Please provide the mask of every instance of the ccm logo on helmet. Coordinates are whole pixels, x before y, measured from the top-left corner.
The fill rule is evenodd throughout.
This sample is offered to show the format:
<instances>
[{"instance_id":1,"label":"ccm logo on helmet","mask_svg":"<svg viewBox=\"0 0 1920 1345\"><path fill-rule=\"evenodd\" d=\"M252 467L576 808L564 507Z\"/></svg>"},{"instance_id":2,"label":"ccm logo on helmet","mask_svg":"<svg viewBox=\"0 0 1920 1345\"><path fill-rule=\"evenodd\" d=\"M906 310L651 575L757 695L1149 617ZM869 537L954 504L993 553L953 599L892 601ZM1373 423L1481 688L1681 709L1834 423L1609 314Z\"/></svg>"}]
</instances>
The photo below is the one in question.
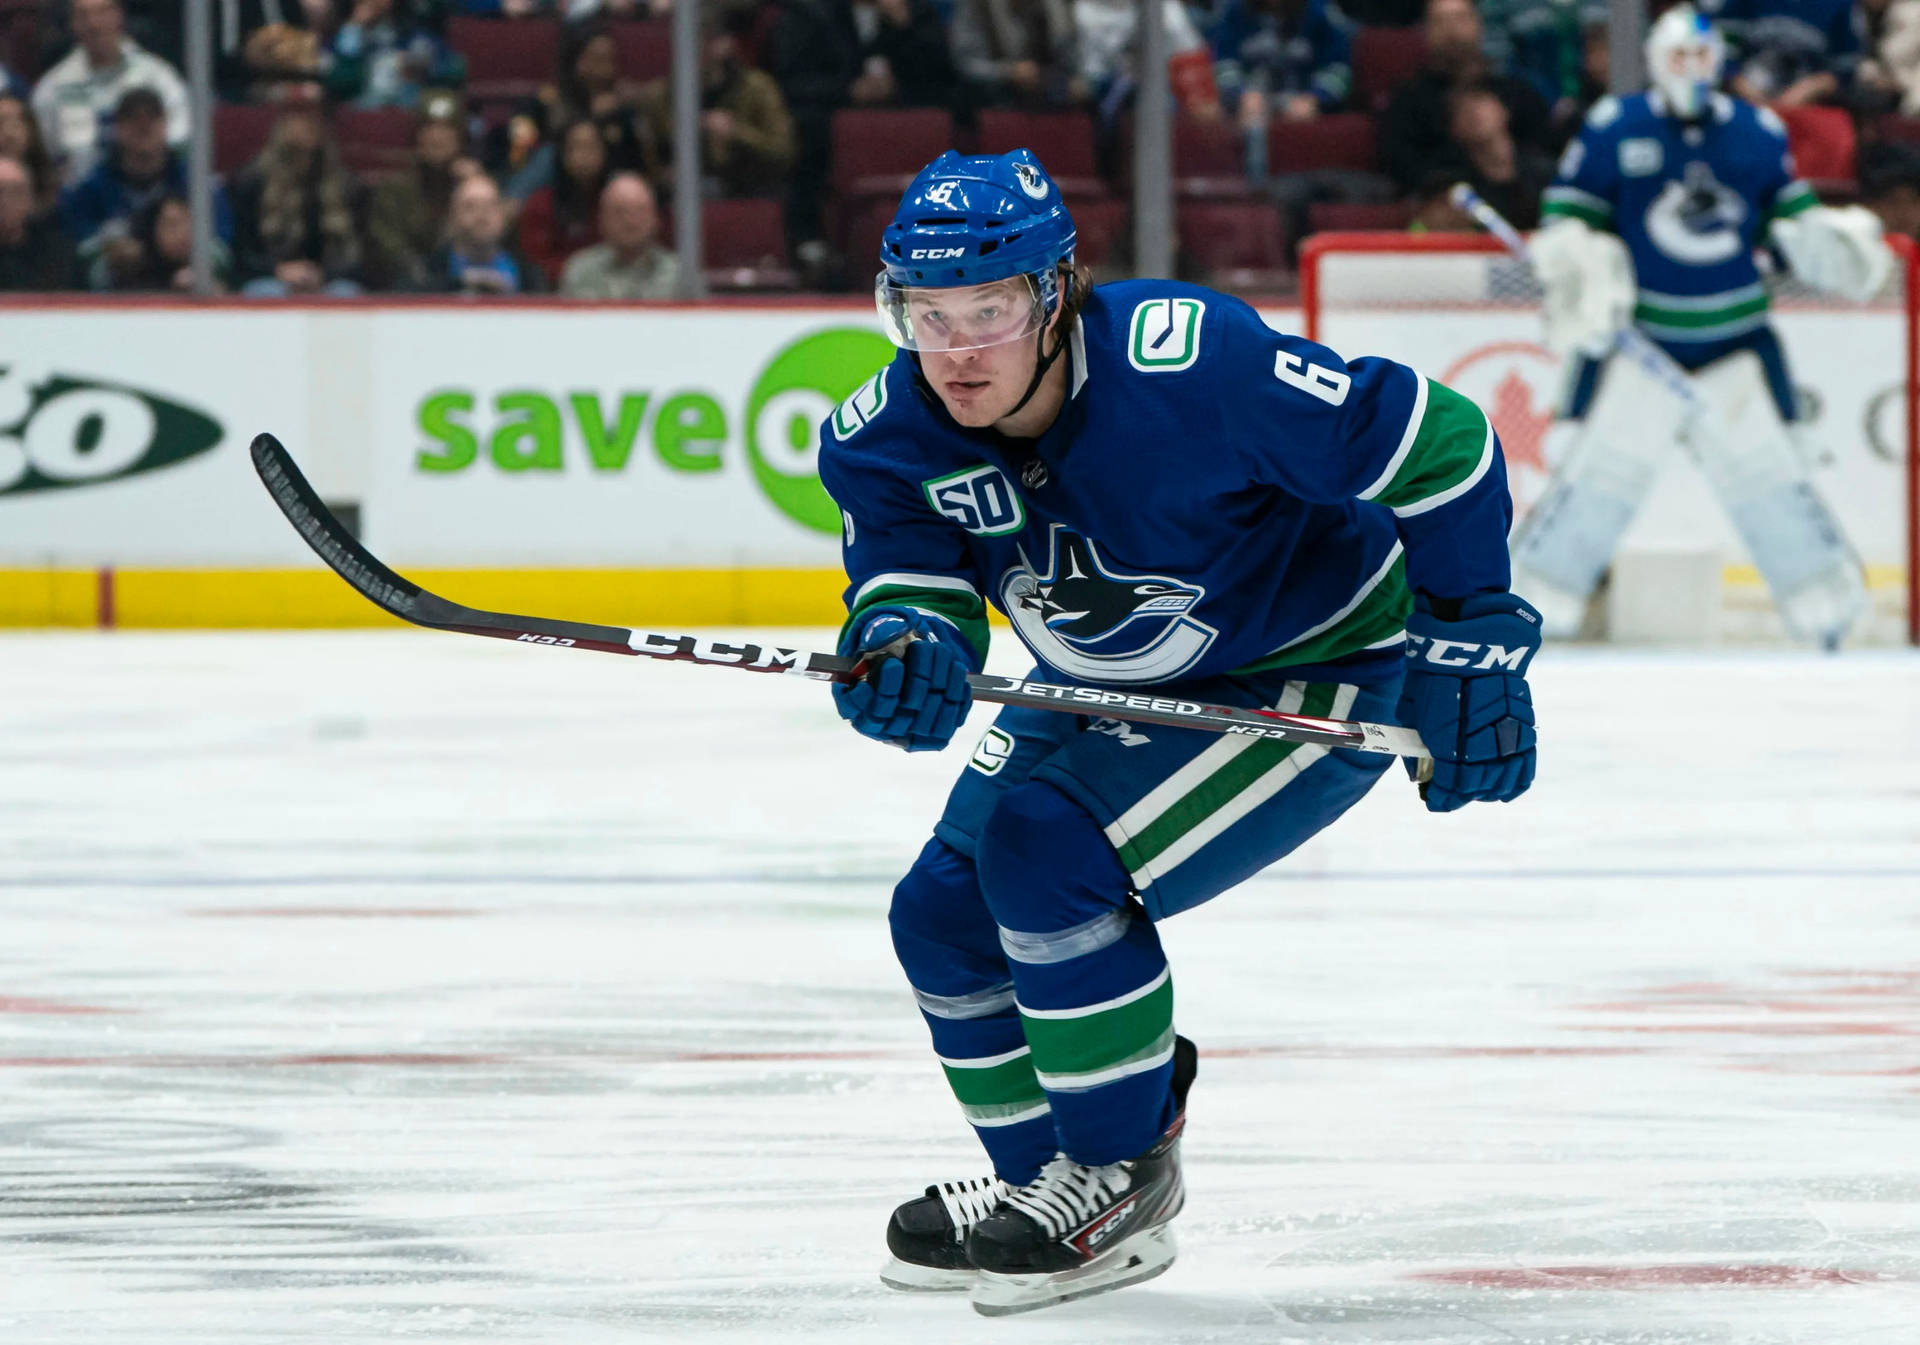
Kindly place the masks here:
<instances>
[{"instance_id":1,"label":"ccm logo on helmet","mask_svg":"<svg viewBox=\"0 0 1920 1345\"><path fill-rule=\"evenodd\" d=\"M965 255L966 250L963 246L953 248L915 249L910 250L910 260L940 260L960 257Z\"/></svg>"}]
</instances>

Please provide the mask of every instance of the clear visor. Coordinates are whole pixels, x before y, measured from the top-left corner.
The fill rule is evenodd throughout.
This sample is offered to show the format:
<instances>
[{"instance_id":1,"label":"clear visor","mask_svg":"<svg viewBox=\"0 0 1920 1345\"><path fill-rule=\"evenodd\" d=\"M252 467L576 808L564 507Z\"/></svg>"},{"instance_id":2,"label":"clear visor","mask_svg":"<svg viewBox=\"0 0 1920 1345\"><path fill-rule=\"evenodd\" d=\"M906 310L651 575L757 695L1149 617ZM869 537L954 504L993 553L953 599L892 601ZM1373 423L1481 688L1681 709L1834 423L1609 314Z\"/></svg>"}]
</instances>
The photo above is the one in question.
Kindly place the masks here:
<instances>
[{"instance_id":1,"label":"clear visor","mask_svg":"<svg viewBox=\"0 0 1920 1345\"><path fill-rule=\"evenodd\" d=\"M900 348L922 352L944 352L986 348L1022 339L1039 331L1047 320L1041 297L1031 278L1023 276L961 288L896 287L883 272L875 279L876 306L889 338Z\"/></svg>"}]
</instances>

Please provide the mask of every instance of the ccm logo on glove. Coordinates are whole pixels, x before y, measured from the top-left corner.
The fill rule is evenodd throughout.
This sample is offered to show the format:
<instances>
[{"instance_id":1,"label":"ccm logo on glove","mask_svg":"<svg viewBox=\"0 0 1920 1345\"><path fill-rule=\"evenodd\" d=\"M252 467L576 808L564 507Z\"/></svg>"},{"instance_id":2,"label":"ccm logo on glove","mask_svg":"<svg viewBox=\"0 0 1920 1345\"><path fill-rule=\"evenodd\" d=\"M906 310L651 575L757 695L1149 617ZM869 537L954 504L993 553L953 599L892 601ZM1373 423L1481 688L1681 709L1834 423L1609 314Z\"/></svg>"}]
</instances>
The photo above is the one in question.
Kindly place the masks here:
<instances>
[{"instance_id":1,"label":"ccm logo on glove","mask_svg":"<svg viewBox=\"0 0 1920 1345\"><path fill-rule=\"evenodd\" d=\"M1477 671L1502 668L1515 673L1523 673L1527 662L1534 649L1528 645L1510 649L1501 644L1486 644L1410 634L1408 640L1410 659L1449 668L1471 668ZM1474 656L1480 650L1486 651L1476 662Z\"/></svg>"}]
</instances>

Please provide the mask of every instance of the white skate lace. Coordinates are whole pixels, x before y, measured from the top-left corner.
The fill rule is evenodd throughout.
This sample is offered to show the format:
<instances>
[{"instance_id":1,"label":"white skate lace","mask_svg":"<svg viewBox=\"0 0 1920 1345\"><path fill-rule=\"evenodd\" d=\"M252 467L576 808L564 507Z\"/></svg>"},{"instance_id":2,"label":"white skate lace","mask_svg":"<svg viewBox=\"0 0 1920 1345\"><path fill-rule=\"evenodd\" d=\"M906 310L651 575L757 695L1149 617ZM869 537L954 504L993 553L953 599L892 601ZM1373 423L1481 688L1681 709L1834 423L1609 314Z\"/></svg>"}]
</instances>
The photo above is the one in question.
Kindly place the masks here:
<instances>
[{"instance_id":1,"label":"white skate lace","mask_svg":"<svg viewBox=\"0 0 1920 1345\"><path fill-rule=\"evenodd\" d=\"M1132 1187L1132 1172L1125 1162L1097 1167L1079 1164L1061 1154L1046 1165L1033 1183L1008 1193L1007 1203L1034 1218L1056 1239L1083 1225L1116 1201Z\"/></svg>"},{"instance_id":2,"label":"white skate lace","mask_svg":"<svg viewBox=\"0 0 1920 1345\"><path fill-rule=\"evenodd\" d=\"M946 1182L930 1189L930 1193L941 1201L956 1230L963 1232L992 1212L1009 1195L1009 1187L997 1178L987 1177L955 1182Z\"/></svg>"}]
</instances>

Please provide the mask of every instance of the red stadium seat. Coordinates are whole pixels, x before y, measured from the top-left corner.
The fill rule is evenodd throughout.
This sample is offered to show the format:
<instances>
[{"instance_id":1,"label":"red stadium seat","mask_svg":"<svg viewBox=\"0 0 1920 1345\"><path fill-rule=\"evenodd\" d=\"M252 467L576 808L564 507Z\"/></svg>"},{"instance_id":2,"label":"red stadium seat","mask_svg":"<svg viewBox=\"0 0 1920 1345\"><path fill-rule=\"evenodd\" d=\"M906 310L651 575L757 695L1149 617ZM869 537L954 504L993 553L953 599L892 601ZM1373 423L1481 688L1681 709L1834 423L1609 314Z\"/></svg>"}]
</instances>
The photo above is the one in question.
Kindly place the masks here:
<instances>
[{"instance_id":1,"label":"red stadium seat","mask_svg":"<svg viewBox=\"0 0 1920 1345\"><path fill-rule=\"evenodd\" d=\"M1883 141L1911 144L1920 142L1920 117L1889 114L1874 120L1873 131L1876 138Z\"/></svg>"},{"instance_id":2,"label":"red stadium seat","mask_svg":"<svg viewBox=\"0 0 1920 1345\"><path fill-rule=\"evenodd\" d=\"M644 81L666 77L671 69L672 43L670 24L666 19L624 20L610 25L617 49L619 75L623 80Z\"/></svg>"},{"instance_id":3,"label":"red stadium seat","mask_svg":"<svg viewBox=\"0 0 1920 1345\"><path fill-rule=\"evenodd\" d=\"M467 93L470 99L481 101L513 99L530 96L555 77L561 46L561 27L557 21L536 18L508 19L455 16L448 18L446 31L448 43L465 58L467 65Z\"/></svg>"},{"instance_id":4,"label":"red stadium seat","mask_svg":"<svg viewBox=\"0 0 1920 1345\"><path fill-rule=\"evenodd\" d=\"M1240 291L1274 290L1287 282L1285 229L1279 207L1265 201L1187 201L1178 204L1176 219L1181 254L1186 266L1222 288Z\"/></svg>"},{"instance_id":5,"label":"red stadium seat","mask_svg":"<svg viewBox=\"0 0 1920 1345\"><path fill-rule=\"evenodd\" d=\"M1777 106L1773 108L1786 125L1790 147L1799 176L1818 186L1825 184L1851 184L1856 174L1856 131L1850 114L1840 107L1810 106Z\"/></svg>"},{"instance_id":6,"label":"red stadium seat","mask_svg":"<svg viewBox=\"0 0 1920 1345\"><path fill-rule=\"evenodd\" d=\"M213 110L214 171L229 175L242 168L259 154L265 146L278 111L274 105L246 105L216 104Z\"/></svg>"},{"instance_id":7,"label":"red stadium seat","mask_svg":"<svg viewBox=\"0 0 1920 1345\"><path fill-rule=\"evenodd\" d=\"M1178 116L1174 121L1172 152L1176 194L1185 198L1244 198L1250 195L1243 138L1237 126L1225 121L1204 122Z\"/></svg>"},{"instance_id":8,"label":"red stadium seat","mask_svg":"<svg viewBox=\"0 0 1920 1345\"><path fill-rule=\"evenodd\" d=\"M834 114L831 131L832 182L835 193L842 196L899 195L917 172L940 153L953 145L952 115L941 109L844 109Z\"/></svg>"},{"instance_id":9,"label":"red stadium seat","mask_svg":"<svg viewBox=\"0 0 1920 1345\"><path fill-rule=\"evenodd\" d=\"M708 201L703 207L702 227L705 273L710 290L797 290L798 275L787 263L782 204L771 199L736 199Z\"/></svg>"},{"instance_id":10,"label":"red stadium seat","mask_svg":"<svg viewBox=\"0 0 1920 1345\"><path fill-rule=\"evenodd\" d=\"M1076 228L1076 259L1096 267L1103 266L1110 260L1125 262L1124 251L1132 213L1127 202L1110 199L1068 203Z\"/></svg>"},{"instance_id":11,"label":"red stadium seat","mask_svg":"<svg viewBox=\"0 0 1920 1345\"><path fill-rule=\"evenodd\" d=\"M357 174L375 176L388 175L407 169L412 159L414 133L418 118L414 110L402 108L364 108L345 105L334 113L334 127L346 168Z\"/></svg>"},{"instance_id":12,"label":"red stadium seat","mask_svg":"<svg viewBox=\"0 0 1920 1345\"><path fill-rule=\"evenodd\" d=\"M1269 173L1274 175L1319 170L1377 171L1378 165L1376 128L1373 117L1360 113L1331 114L1307 122L1272 121L1268 135Z\"/></svg>"},{"instance_id":13,"label":"red stadium seat","mask_svg":"<svg viewBox=\"0 0 1920 1345\"><path fill-rule=\"evenodd\" d=\"M1352 43L1352 62L1356 105L1364 110L1377 111L1384 109L1396 88L1419 72L1425 60L1424 30L1419 26L1401 27L1366 26L1357 30Z\"/></svg>"},{"instance_id":14,"label":"red stadium seat","mask_svg":"<svg viewBox=\"0 0 1920 1345\"><path fill-rule=\"evenodd\" d=\"M977 153L1000 154L1022 147L1032 150L1069 200L1101 198L1108 192L1099 174L1095 153L1094 122L1089 115L1082 113L1030 113L1007 109L983 109L978 116Z\"/></svg>"},{"instance_id":15,"label":"red stadium seat","mask_svg":"<svg viewBox=\"0 0 1920 1345\"><path fill-rule=\"evenodd\" d=\"M1415 211L1411 202L1369 203L1339 202L1314 202L1307 207L1307 226L1310 233L1341 231L1401 231L1409 227Z\"/></svg>"}]
</instances>

